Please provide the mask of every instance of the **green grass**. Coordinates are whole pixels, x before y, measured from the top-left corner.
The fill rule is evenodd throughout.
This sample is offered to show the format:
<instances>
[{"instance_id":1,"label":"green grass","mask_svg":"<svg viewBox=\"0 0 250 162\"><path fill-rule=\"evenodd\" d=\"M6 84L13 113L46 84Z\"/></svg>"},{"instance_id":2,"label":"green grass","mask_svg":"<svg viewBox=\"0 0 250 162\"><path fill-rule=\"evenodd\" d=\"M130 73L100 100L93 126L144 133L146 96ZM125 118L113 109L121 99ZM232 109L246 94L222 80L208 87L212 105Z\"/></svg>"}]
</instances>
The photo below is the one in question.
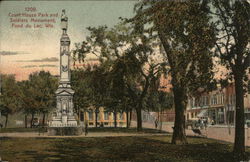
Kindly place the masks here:
<instances>
[{"instance_id":1,"label":"green grass","mask_svg":"<svg viewBox=\"0 0 250 162\"><path fill-rule=\"evenodd\" d=\"M228 162L233 161L232 148L232 144L224 143L213 140L202 138L188 138L189 144L187 145L174 145L170 144L171 136L151 136L149 137L109 137L87 138L0 138L0 155L2 160L15 161L89 161L151 161L162 161L166 162L168 161L191 162L197 161L206 162L213 161L224 162L222 161ZM250 157L250 151L249 149L246 156Z\"/></svg>"},{"instance_id":2,"label":"green grass","mask_svg":"<svg viewBox=\"0 0 250 162\"><path fill-rule=\"evenodd\" d=\"M123 128L119 127L115 128L111 127L102 127L104 128L96 127L92 127L87 129L89 130L87 131L92 132L114 132L121 133L137 133L137 129L135 128ZM0 131L0 133L6 133L23 132L44 132L47 130L44 128L1 128ZM159 133L168 133L164 131L160 131L155 129L143 128L141 132L139 133L154 133L152 134Z\"/></svg>"}]
</instances>

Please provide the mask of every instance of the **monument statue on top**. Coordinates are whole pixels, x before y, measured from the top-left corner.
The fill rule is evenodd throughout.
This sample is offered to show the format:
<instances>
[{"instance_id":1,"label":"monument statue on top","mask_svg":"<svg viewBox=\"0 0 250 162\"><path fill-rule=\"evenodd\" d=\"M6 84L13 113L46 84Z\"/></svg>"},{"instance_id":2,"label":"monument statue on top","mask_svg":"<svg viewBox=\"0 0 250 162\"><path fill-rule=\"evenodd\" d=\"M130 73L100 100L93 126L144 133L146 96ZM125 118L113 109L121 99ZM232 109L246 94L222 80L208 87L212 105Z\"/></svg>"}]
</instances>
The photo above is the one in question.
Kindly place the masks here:
<instances>
[{"instance_id":1,"label":"monument statue on top","mask_svg":"<svg viewBox=\"0 0 250 162\"><path fill-rule=\"evenodd\" d=\"M49 134L53 135L57 135L59 131L60 132L65 132L67 133L63 135L74 135L75 133L74 127L77 128L77 122L74 115L73 108L73 100L74 90L71 89L70 80L70 50L69 48L70 44L70 40L67 34L68 22L68 18L66 15L65 10L62 10L61 21L61 28L63 31L60 41L60 77L59 86L55 93L56 93L56 99L57 101L56 110L52 120L49 124Z\"/></svg>"},{"instance_id":2,"label":"monument statue on top","mask_svg":"<svg viewBox=\"0 0 250 162\"><path fill-rule=\"evenodd\" d=\"M62 10L61 21L61 27L63 31L63 33L66 33L68 25L68 17L66 15L65 9Z\"/></svg>"}]
</instances>

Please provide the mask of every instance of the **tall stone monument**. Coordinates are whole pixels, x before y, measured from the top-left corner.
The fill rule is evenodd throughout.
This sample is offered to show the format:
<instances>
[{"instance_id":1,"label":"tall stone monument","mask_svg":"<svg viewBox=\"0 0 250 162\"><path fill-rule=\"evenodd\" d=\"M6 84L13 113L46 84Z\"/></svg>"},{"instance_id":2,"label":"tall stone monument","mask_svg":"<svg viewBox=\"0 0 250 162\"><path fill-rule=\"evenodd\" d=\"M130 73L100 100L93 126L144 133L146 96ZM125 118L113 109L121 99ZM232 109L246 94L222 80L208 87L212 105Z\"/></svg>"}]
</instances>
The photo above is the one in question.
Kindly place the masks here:
<instances>
[{"instance_id":1,"label":"tall stone monument","mask_svg":"<svg viewBox=\"0 0 250 162\"><path fill-rule=\"evenodd\" d=\"M69 46L70 48L70 40L67 34L68 20L68 18L65 13L65 10L62 10L61 20L61 24L62 34L60 41L60 77L59 86L55 93L56 93L56 98L57 102L56 111L53 117L51 122L49 123L49 127L48 131L49 135L71 135L78 134L80 133L76 133L78 128L76 119L75 118L73 110L73 100L74 90L72 90L70 83L70 51Z\"/></svg>"}]
</instances>

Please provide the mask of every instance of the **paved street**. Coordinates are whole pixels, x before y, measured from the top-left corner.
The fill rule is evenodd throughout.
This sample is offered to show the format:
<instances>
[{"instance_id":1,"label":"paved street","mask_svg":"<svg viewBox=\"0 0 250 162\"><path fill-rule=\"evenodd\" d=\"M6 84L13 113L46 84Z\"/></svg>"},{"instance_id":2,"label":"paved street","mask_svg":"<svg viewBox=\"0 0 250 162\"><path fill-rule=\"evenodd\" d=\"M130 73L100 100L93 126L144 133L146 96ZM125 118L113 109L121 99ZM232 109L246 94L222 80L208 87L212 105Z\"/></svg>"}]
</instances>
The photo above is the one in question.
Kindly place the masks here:
<instances>
[{"instance_id":1,"label":"paved street","mask_svg":"<svg viewBox=\"0 0 250 162\"><path fill-rule=\"evenodd\" d=\"M87 136L83 134L79 136L48 136L47 133L29 132L18 132L16 133L0 133L0 137L22 137L26 138L33 137L44 137L49 138L54 137L58 138L79 137L105 137L126 136L146 136L163 135L167 135L163 133L156 134L148 133L131 133L103 132L89 132ZM229 127L225 125L216 125L214 126L210 126L205 129L202 129L201 132L203 137L225 141L233 143L234 139L234 129L233 127ZM172 126L173 128L173 123L163 123L162 128L162 130L172 133L173 131ZM246 146L250 146L250 129L246 127L245 132L246 142ZM201 136L197 134L196 134L190 129L186 129L186 135L191 136ZM154 124L150 123L143 123L143 127L146 128L151 128L155 129ZM132 127L136 127L136 122L132 122Z\"/></svg>"},{"instance_id":2,"label":"paved street","mask_svg":"<svg viewBox=\"0 0 250 162\"><path fill-rule=\"evenodd\" d=\"M205 129L201 130L202 136L209 138L225 141L233 143L234 141L234 129L231 125L231 127L229 127L226 125L217 125L213 126L209 126ZM162 130L172 133L173 131L172 126L173 128L174 123L163 123L162 128ZM245 128L245 138L246 146L250 146L250 128ZM143 127L146 128L155 128L155 127L154 123L143 123ZM189 128L190 129L186 129L186 135L195 136L200 136L196 134ZM136 122L131 122L132 126L134 127L136 126Z\"/></svg>"}]
</instances>

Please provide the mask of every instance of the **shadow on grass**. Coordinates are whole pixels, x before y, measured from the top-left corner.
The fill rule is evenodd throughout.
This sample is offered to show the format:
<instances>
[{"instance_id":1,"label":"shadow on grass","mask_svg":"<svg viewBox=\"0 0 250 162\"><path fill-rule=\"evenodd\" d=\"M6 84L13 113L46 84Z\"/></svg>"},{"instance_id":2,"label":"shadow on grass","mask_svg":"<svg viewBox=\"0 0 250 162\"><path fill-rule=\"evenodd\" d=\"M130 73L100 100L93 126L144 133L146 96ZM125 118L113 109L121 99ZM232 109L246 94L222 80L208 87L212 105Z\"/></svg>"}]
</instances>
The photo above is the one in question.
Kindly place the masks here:
<instances>
[{"instance_id":1,"label":"shadow on grass","mask_svg":"<svg viewBox=\"0 0 250 162\"><path fill-rule=\"evenodd\" d=\"M118 128L110 127L90 127L92 128L88 128L89 132L117 132L121 133L119 132L126 133L137 133L137 129L136 128L132 128L116 127ZM143 128L140 132L141 133L167 133L166 131L154 129L147 128Z\"/></svg>"},{"instance_id":2,"label":"shadow on grass","mask_svg":"<svg viewBox=\"0 0 250 162\"><path fill-rule=\"evenodd\" d=\"M149 137L113 137L91 138L67 138L63 139L43 138L30 138L29 140L25 141L19 138L7 138L1 139L0 148L5 148L0 150L0 155L2 155L3 160L16 161L21 158L24 161L90 161L167 161L205 161L212 162L216 161L220 162L227 161L227 162L236 161L231 153L232 145L212 140L201 138L188 138L190 144L186 145L174 145L170 144L171 137L167 136L151 136ZM248 157L250 157L249 151L247 152Z\"/></svg>"},{"instance_id":3,"label":"shadow on grass","mask_svg":"<svg viewBox=\"0 0 250 162\"><path fill-rule=\"evenodd\" d=\"M8 133L23 132L46 132L47 131L46 128L38 127L40 128L0 128L0 133Z\"/></svg>"}]
</instances>

